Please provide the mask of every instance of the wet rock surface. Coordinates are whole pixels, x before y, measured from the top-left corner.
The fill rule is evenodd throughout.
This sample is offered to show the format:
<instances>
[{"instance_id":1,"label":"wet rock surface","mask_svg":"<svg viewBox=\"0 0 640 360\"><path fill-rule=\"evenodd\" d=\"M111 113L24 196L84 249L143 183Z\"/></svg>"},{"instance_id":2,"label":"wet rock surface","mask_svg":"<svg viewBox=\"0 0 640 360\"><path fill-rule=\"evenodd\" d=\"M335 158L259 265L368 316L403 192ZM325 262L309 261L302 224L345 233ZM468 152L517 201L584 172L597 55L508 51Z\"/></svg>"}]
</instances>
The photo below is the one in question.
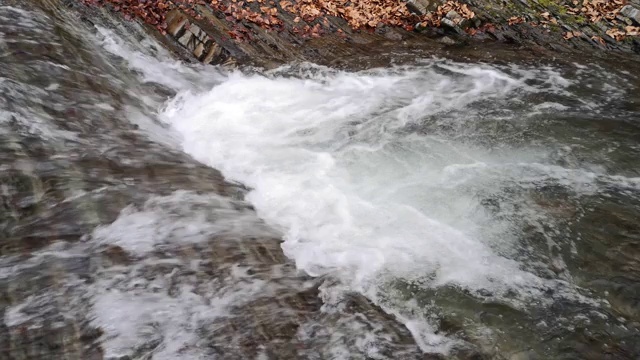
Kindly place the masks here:
<instances>
[{"instance_id":1,"label":"wet rock surface","mask_svg":"<svg viewBox=\"0 0 640 360\"><path fill-rule=\"evenodd\" d=\"M261 354L283 358L316 358L323 348L327 353L339 342L353 353L368 353L359 336L347 330L355 325L371 329L381 353L393 358L424 359L407 329L362 297L349 293L330 315L324 313L319 289L324 279L312 279L298 272L281 252L279 234L266 227L242 198L245 188L226 182L218 172L165 145L170 139L151 139L129 120L138 111L140 126L161 126L142 114L166 98L160 84L134 82L130 72L102 52L94 37L77 37L89 28L71 21L74 12L56 11L46 6L31 8L0 5L1 50L5 55L0 70L4 77L0 86L0 145L2 149L0 175L0 359L147 359L151 353L205 354L230 359L255 358ZM113 327L122 322L116 309L139 305L137 328L125 329L134 339L113 340ZM147 216L151 221L128 228L127 216ZM143 227L150 232L150 237L126 238ZM112 226L123 236L114 238L100 228ZM170 346L177 337L180 349L161 349ZM163 239L158 237L161 226L168 226ZM136 100L142 94L147 97L147 106ZM189 231L194 221L199 227L197 234ZM341 327L345 336L334 336Z\"/></svg>"},{"instance_id":2,"label":"wet rock surface","mask_svg":"<svg viewBox=\"0 0 640 360\"><path fill-rule=\"evenodd\" d=\"M232 18L227 14L206 5L189 5L189 11L173 10L167 18L168 39L152 26L147 26L148 31L162 41L187 50L181 52L186 59L218 64L226 62L271 67L293 61L311 61L315 63L332 63L343 57L371 57L372 49L380 48L392 51L396 48L429 48L435 53L454 45L467 48L479 46L491 49L497 42L503 49L507 44L514 51L531 51L548 58L586 55L601 58L617 56L623 59L640 52L640 38L637 34L614 39L615 30L623 35L625 26L637 25L637 12L639 5L633 2L615 9L615 13L598 13L599 9L591 10L591 0L585 3L584 14L579 8L584 5L562 0L543 1L533 0L503 3L493 0L470 0L465 2L474 13L472 19L462 18L457 11L445 11L437 22L439 27L416 22L416 32L380 23L372 28L355 29L344 19L334 16L325 16L315 19L300 18L288 13L282 6L273 4L273 10L278 12L279 25L274 28ZM407 3L408 10L418 15L436 13L436 9L446 5L444 1L412 1ZM91 20L97 11L104 15L111 7L88 7L71 0L64 0ZM188 30L192 25L197 36Z\"/></svg>"}]
</instances>

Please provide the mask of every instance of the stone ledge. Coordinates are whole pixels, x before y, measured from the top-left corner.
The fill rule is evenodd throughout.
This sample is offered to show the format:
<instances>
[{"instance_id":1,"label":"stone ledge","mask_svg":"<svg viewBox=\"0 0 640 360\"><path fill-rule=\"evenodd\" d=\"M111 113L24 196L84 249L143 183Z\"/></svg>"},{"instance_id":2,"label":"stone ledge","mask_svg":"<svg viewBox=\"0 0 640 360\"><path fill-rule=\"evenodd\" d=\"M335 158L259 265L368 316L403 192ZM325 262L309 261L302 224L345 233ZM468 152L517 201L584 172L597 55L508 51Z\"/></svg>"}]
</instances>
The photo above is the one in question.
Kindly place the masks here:
<instances>
[{"instance_id":1,"label":"stone ledge","mask_svg":"<svg viewBox=\"0 0 640 360\"><path fill-rule=\"evenodd\" d=\"M627 5L621 9L620 13L628 18L632 20L637 24L640 25L640 8L635 7L631 5Z\"/></svg>"},{"instance_id":2,"label":"stone ledge","mask_svg":"<svg viewBox=\"0 0 640 360\"><path fill-rule=\"evenodd\" d=\"M166 19L167 25L167 34L189 51L198 60L206 64L232 66L237 62L230 56L229 52L222 47L208 34L197 25L193 23L187 15L178 10L174 10L168 14Z\"/></svg>"}]
</instances>

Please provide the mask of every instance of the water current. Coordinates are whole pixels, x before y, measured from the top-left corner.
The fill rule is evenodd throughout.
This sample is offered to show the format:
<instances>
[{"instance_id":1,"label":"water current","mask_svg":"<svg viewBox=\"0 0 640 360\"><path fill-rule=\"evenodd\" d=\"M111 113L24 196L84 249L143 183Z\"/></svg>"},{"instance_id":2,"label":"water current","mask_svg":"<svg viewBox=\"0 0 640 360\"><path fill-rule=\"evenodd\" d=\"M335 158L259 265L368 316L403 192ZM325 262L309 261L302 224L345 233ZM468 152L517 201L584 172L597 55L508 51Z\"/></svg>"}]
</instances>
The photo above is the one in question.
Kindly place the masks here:
<instances>
[{"instance_id":1,"label":"water current","mask_svg":"<svg viewBox=\"0 0 640 360\"><path fill-rule=\"evenodd\" d=\"M177 62L159 45L139 34L74 22L69 16L41 9L0 5L0 207L0 312L0 357L8 359L247 359L406 359L429 358L561 359L638 359L640 348L640 72L604 64L543 65L470 63L418 56L410 64L356 71L338 70L307 63L288 64L272 70L252 69L232 70Z\"/></svg>"}]
</instances>

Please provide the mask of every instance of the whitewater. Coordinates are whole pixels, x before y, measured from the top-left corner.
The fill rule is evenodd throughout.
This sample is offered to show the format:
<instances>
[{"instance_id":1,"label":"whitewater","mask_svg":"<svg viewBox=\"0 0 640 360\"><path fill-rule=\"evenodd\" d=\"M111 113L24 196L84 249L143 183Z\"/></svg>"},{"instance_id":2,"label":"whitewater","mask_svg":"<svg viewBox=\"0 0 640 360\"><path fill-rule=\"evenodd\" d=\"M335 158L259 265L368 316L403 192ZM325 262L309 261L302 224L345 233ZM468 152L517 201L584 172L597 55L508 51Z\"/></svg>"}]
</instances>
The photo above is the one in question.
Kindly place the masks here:
<instances>
[{"instance_id":1,"label":"whitewater","mask_svg":"<svg viewBox=\"0 0 640 360\"><path fill-rule=\"evenodd\" d=\"M558 235L561 231L544 211L531 205L532 192L548 184L578 195L590 195L611 184L637 190L640 178L611 175L599 164L560 165L556 159L563 154L571 159L572 146L528 139L531 125L557 114L583 112L600 113L625 91L626 79L576 64L568 72L548 66L469 64L435 58L419 59L412 65L357 71L343 71L307 63L285 65L272 70L247 69L243 71L206 67L186 67L171 61L148 57L127 47L101 28L105 48L122 57L147 80L171 87L177 94L159 109L158 118L169 131L175 145L201 162L221 171L227 178L250 188L246 198L264 221L283 235L282 250L305 274L336 280L340 283L323 296L328 303L338 296L330 292L358 291L406 323L423 351L447 353L460 339L439 335L430 313L438 311L432 305L420 304L405 288L415 286L425 292L444 288L471 294L481 301L500 302L523 311L546 308L561 300L597 307L604 302L573 283L563 256L554 253L556 248L575 249L574 238L561 243L544 233L547 254L542 256L522 237L522 223L529 221ZM580 86L604 90L588 98L579 93ZM504 201L497 214L488 204Z\"/></svg>"},{"instance_id":2,"label":"whitewater","mask_svg":"<svg viewBox=\"0 0 640 360\"><path fill-rule=\"evenodd\" d=\"M46 190L8 205L53 199L35 218L18 219L15 234L49 239L27 255L0 255L0 287L15 288L2 319L11 333L72 328L74 337L88 340L106 359L240 359L249 358L362 359L473 358L481 355L497 359L578 358L613 353L630 359L640 341L633 282L637 267L635 225L640 204L637 89L640 79L630 71L573 63L553 65L520 61L487 63L417 56L411 61L383 68L340 70L309 63L286 64L273 69L245 68L233 69L179 62L153 40L138 41L97 25L89 37L82 25L64 23L66 34L51 37L53 22L45 13L0 6L0 17L18 18L26 30L14 40L12 26L0 27L7 39L33 45L46 38L53 56L23 59L15 55L13 79L0 78L0 88L13 103L0 101L0 122L9 139L6 152L16 159L0 169L28 174L18 180ZM20 286L33 283L34 290L19 292ZM3 194L12 194L10 185L2 185ZM30 281L41 272L46 280ZM36 67L44 76L33 80ZM83 56L69 55L68 46ZM72 34L82 40L67 43ZM31 180L33 172L45 180Z\"/></svg>"}]
</instances>

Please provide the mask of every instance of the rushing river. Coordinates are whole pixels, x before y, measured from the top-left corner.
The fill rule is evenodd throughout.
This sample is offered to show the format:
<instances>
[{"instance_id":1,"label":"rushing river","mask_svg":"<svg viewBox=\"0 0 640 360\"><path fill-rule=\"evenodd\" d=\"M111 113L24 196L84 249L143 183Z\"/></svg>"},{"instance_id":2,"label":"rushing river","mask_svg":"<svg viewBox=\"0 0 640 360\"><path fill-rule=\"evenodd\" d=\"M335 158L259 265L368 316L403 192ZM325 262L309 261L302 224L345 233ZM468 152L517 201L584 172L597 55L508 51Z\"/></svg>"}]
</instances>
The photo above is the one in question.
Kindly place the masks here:
<instances>
[{"instance_id":1,"label":"rushing river","mask_svg":"<svg viewBox=\"0 0 640 360\"><path fill-rule=\"evenodd\" d=\"M303 63L268 70L230 70L177 63L154 41L99 26L89 27L62 13L0 5L0 310L0 359L415 359L419 358L566 359L640 359L640 70L575 63L567 66L463 63L437 58L419 58L407 65L350 72Z\"/></svg>"}]
</instances>

